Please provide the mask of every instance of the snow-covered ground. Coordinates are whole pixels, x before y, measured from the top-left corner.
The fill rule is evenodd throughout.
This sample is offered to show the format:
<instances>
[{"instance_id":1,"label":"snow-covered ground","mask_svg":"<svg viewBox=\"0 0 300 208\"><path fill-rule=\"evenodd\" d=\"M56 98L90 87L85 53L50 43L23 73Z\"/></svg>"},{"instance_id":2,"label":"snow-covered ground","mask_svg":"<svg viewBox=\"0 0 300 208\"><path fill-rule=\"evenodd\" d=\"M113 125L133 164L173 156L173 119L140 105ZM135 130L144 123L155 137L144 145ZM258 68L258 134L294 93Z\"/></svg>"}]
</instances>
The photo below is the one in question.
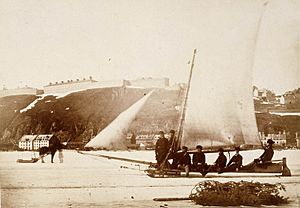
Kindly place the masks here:
<instances>
[{"instance_id":1,"label":"snow-covered ground","mask_svg":"<svg viewBox=\"0 0 300 208\"><path fill-rule=\"evenodd\" d=\"M283 116L300 116L300 112L270 112L270 114L278 115Z\"/></svg>"},{"instance_id":2,"label":"snow-covered ground","mask_svg":"<svg viewBox=\"0 0 300 208\"><path fill-rule=\"evenodd\" d=\"M73 93L88 90L86 89L78 89L80 90L75 90L63 93L56 93L44 94L40 95L32 102L27 106L24 108L20 110L20 113L26 112L27 111L35 107L35 106L38 102L42 100L46 97L49 96L53 96L57 98L55 99L59 99L64 97L68 95ZM50 102L52 101L48 100L46 101L44 102L46 103Z\"/></svg>"},{"instance_id":3,"label":"snow-covered ground","mask_svg":"<svg viewBox=\"0 0 300 208\"><path fill-rule=\"evenodd\" d=\"M203 180L234 181L244 180L274 183L279 182L285 184L287 190L283 194L290 197L292 201L287 207L300 207L300 150L275 151L274 159L279 159L283 157L287 157L288 165L292 172L293 177L280 177L268 174L264 175L255 176L248 174L233 175L229 173L219 175L215 174L202 178L150 178L143 171L147 166L132 164L132 163L79 154L74 151L64 151L64 163L60 164L57 153L54 164L51 165L49 155L46 159L46 163L21 164L15 162L19 158L27 159L35 155L30 152L0 152L1 207L199 207L188 201L160 202L154 202L152 198L161 197L187 197L195 184ZM149 161L154 161L154 151L100 151L98 152L89 152ZM262 150L242 152L244 162L248 163L261 154ZM207 159L208 163L212 163L216 157L215 153L207 154Z\"/></svg>"}]
</instances>

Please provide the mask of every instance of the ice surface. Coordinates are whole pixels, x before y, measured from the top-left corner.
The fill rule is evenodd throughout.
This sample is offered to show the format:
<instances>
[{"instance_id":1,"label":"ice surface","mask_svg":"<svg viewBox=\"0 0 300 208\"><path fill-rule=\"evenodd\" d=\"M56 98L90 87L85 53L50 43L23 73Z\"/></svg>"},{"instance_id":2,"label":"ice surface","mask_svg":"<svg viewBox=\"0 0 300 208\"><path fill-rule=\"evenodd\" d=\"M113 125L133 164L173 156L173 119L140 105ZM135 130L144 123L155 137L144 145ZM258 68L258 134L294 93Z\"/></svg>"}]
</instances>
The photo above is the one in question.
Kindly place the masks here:
<instances>
[{"instance_id":1,"label":"ice surface","mask_svg":"<svg viewBox=\"0 0 300 208\"><path fill-rule=\"evenodd\" d=\"M209 175L205 178L149 178L143 171L147 166L130 163L91 156L83 155L71 150L64 150L64 163L60 164L57 153L53 164L50 163L50 157L46 156L46 163L21 164L15 162L19 158L27 159L35 156L33 152L0 152L1 203L2 207L117 207L159 207L166 204L170 207L199 207L188 201L170 202L155 202L151 199L158 197L184 197L188 196L191 190L196 183L205 180L217 180L222 182L229 181L238 181L242 180L274 183L279 182L285 184L287 189L285 195L290 197L293 201L288 207L298 207L300 204L300 150L292 150L276 151L273 159L279 159L285 156L293 175L292 177L277 177L268 174L256 176L242 174L240 175L227 173L219 175L215 174ZM96 152L89 152L149 161L154 161L154 151L98 151ZM259 156L263 150L241 152L243 154L245 163L252 161L252 159ZM210 164L215 160L217 155L215 153L207 154L207 160Z\"/></svg>"}]
</instances>

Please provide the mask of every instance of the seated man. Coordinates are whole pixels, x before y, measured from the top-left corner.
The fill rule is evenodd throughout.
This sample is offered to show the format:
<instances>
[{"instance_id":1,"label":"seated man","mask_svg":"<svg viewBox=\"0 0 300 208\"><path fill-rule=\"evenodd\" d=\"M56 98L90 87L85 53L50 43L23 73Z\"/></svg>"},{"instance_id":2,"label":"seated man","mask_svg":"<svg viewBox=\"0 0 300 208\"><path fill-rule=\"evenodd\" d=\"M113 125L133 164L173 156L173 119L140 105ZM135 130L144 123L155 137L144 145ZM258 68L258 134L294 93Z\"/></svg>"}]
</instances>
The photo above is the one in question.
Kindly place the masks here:
<instances>
[{"instance_id":1,"label":"seated man","mask_svg":"<svg viewBox=\"0 0 300 208\"><path fill-rule=\"evenodd\" d=\"M258 159L254 159L254 161L249 164L245 166L243 166L243 169L250 169L254 168L257 164L264 164L271 163L272 158L274 154L274 152L272 146L274 143L275 142L271 139L269 139L268 138L266 147L264 148L264 152Z\"/></svg>"},{"instance_id":2,"label":"seated man","mask_svg":"<svg viewBox=\"0 0 300 208\"><path fill-rule=\"evenodd\" d=\"M243 157L239 154L240 148L241 147L235 147L236 154L231 158L225 169L227 170L225 171L238 171L242 165L242 163Z\"/></svg>"},{"instance_id":3,"label":"seated man","mask_svg":"<svg viewBox=\"0 0 300 208\"><path fill-rule=\"evenodd\" d=\"M275 142L271 139L268 139L267 142L267 144L264 150L264 153L257 159L255 159L259 162L265 163L267 162L271 162L272 158L273 158L274 152L272 146L274 143Z\"/></svg>"},{"instance_id":4,"label":"seated man","mask_svg":"<svg viewBox=\"0 0 300 208\"><path fill-rule=\"evenodd\" d=\"M192 168L196 171L200 171L198 172L202 173L206 170L207 166L207 164L205 162L205 155L202 151L202 147L201 145L197 145L196 148L197 152L193 154L193 160L192 158L193 163Z\"/></svg>"},{"instance_id":5,"label":"seated man","mask_svg":"<svg viewBox=\"0 0 300 208\"><path fill-rule=\"evenodd\" d=\"M190 167L191 165L191 157L189 156L188 149L186 146L183 146L182 149L182 151L179 157L178 156L177 168L183 170L185 170L186 174L186 176L189 176Z\"/></svg>"},{"instance_id":6,"label":"seated man","mask_svg":"<svg viewBox=\"0 0 300 208\"><path fill-rule=\"evenodd\" d=\"M224 152L223 148L221 148L217 151L219 151L219 155L217 159L213 165L210 165L206 171L204 171L202 175L205 176L208 172L212 172L217 171L218 173L222 173L223 172L227 162L227 159L225 155L224 156Z\"/></svg>"}]
</instances>

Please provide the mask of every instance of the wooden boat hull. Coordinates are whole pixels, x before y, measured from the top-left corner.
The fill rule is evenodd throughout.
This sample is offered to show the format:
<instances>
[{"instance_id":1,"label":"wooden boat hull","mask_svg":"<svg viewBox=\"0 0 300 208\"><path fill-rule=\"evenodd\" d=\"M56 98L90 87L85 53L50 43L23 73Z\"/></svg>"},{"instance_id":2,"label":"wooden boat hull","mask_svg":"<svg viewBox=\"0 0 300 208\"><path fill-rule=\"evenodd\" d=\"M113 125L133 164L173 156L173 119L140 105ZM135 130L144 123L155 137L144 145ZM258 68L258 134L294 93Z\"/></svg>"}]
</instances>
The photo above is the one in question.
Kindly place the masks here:
<instances>
[{"instance_id":1,"label":"wooden boat hull","mask_svg":"<svg viewBox=\"0 0 300 208\"><path fill-rule=\"evenodd\" d=\"M286 164L286 158L283 158L282 160L266 164L258 164L253 167L249 168L243 167L238 171L234 172L225 171L224 173L253 173L278 173L282 175L280 176L291 176L291 173L289 169ZM158 178L182 177L187 177L184 171L176 169L164 169L160 170L152 168L150 168L145 171L149 177ZM205 177L200 173L191 171L188 177Z\"/></svg>"}]
</instances>

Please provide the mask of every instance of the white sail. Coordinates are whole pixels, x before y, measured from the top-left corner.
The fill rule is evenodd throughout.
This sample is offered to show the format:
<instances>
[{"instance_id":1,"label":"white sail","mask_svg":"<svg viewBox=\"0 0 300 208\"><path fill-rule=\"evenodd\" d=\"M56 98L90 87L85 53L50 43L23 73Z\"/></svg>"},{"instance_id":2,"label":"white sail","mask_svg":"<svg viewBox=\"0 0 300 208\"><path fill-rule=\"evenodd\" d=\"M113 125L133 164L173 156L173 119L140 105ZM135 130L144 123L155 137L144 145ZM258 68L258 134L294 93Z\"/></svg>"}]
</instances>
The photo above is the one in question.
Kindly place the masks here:
<instances>
[{"instance_id":1,"label":"white sail","mask_svg":"<svg viewBox=\"0 0 300 208\"><path fill-rule=\"evenodd\" d=\"M154 91L152 91L146 95L131 106L126 110L124 111L105 128L96 136L89 142L84 146L86 147L100 148L113 149L126 149L126 135L129 128L132 122L136 117L136 116L152 93Z\"/></svg>"},{"instance_id":2,"label":"white sail","mask_svg":"<svg viewBox=\"0 0 300 208\"><path fill-rule=\"evenodd\" d=\"M187 103L185 120L183 126L183 135L181 140L181 144L193 148L197 145L201 145L205 147L222 146L231 146L245 144L260 145L254 111L254 106L252 96L252 76L255 45L259 20L259 15L254 18L246 19L240 18L239 13L233 8L227 8L228 12L223 12L220 18L220 22L209 25L208 31L213 31L201 47L200 52L196 60L190 87Z\"/></svg>"}]
</instances>

